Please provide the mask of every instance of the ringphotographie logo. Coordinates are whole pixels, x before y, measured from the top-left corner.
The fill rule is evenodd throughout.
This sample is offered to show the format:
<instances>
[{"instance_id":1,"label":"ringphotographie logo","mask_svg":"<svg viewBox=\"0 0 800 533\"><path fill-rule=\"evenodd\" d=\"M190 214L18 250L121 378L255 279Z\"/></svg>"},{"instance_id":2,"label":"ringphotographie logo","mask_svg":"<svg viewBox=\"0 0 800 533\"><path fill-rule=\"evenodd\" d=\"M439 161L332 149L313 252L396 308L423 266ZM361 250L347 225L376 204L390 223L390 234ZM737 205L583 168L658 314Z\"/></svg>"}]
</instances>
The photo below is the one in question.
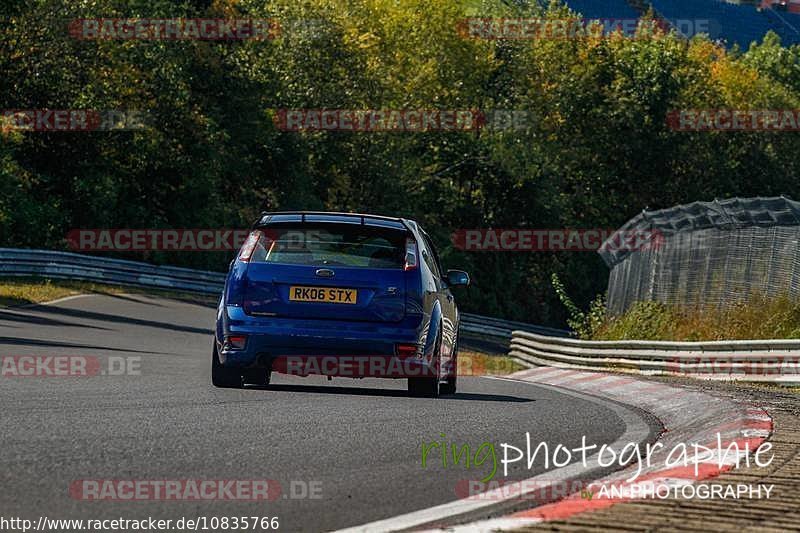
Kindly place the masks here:
<instances>
[{"instance_id":1,"label":"ringphotographie logo","mask_svg":"<svg viewBox=\"0 0 800 533\"><path fill-rule=\"evenodd\" d=\"M631 472L626 473L625 484L644 480L653 467L664 470L683 467L692 471L696 479L700 474L701 465L715 463L719 469L726 465L768 467L774 459L773 446L769 441L751 450L749 442L727 441L717 432L714 443L679 442L667 449L662 442L640 444L635 442L629 442L620 447L590 443L586 436L582 436L580 446L572 448L559 443L554 445L544 441L534 442L529 431L524 433L524 442L517 446L504 442L498 445L488 440L477 445L448 439L444 433L439 434L440 438L421 443L421 468L478 470L482 475L479 482L488 483L500 472L503 478L509 478L509 465L520 462L530 470L537 464L542 464L545 472L575 463L581 465L585 469L591 467L630 467Z\"/></svg>"},{"instance_id":2,"label":"ringphotographie logo","mask_svg":"<svg viewBox=\"0 0 800 533\"><path fill-rule=\"evenodd\" d=\"M280 23L275 19L248 18L236 19L201 18L82 18L72 20L69 24L68 33L76 40L134 40L153 41L157 40L176 41L194 40L217 41L272 40L281 35Z\"/></svg>"}]
</instances>

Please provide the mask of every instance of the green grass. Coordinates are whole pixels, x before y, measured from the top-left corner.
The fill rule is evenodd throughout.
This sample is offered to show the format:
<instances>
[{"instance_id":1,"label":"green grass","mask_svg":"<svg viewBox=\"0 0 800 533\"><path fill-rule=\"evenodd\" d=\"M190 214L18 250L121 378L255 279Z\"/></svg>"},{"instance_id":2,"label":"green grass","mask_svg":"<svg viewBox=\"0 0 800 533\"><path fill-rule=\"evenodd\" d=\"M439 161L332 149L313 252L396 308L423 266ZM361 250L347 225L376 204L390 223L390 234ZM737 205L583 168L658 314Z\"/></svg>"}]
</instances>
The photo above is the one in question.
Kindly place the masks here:
<instances>
[{"instance_id":1,"label":"green grass","mask_svg":"<svg viewBox=\"0 0 800 533\"><path fill-rule=\"evenodd\" d=\"M6 278L0 280L0 308L13 307L28 304L46 302L72 295L83 294L105 294L109 295L130 294L156 295L160 297L169 298L204 305L215 305L218 297L211 295L201 295L168 290L132 287L76 281L29 278Z\"/></svg>"},{"instance_id":2,"label":"green grass","mask_svg":"<svg viewBox=\"0 0 800 533\"><path fill-rule=\"evenodd\" d=\"M800 303L786 296L771 298L756 296L746 302L724 307L704 307L686 308L679 306L672 306L657 302L640 302L632 306L624 315L614 318L608 318L592 332L591 338L598 340L661 340L684 341L772 339L800 339Z\"/></svg>"},{"instance_id":3,"label":"green grass","mask_svg":"<svg viewBox=\"0 0 800 533\"><path fill-rule=\"evenodd\" d=\"M798 395L800 395L800 387L792 386L791 387L774 383L764 382L752 382L736 381L736 386L761 390L765 390L769 392L782 393L788 393Z\"/></svg>"},{"instance_id":4,"label":"green grass","mask_svg":"<svg viewBox=\"0 0 800 533\"><path fill-rule=\"evenodd\" d=\"M526 369L527 368L510 357L502 355L493 355L467 350L459 350L458 357L458 363L459 375L463 375L467 376L472 375L505 375Z\"/></svg>"}]
</instances>

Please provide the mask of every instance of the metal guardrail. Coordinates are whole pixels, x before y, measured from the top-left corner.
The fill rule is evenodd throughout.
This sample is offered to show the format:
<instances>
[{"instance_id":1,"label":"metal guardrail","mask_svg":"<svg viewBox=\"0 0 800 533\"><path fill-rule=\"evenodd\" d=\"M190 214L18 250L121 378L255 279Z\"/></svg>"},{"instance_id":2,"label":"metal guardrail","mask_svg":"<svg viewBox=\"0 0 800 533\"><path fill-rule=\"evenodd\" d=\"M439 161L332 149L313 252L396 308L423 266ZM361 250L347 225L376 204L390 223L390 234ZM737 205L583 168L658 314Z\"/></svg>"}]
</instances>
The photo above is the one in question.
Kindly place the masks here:
<instances>
[{"instance_id":1,"label":"metal guardrail","mask_svg":"<svg viewBox=\"0 0 800 533\"><path fill-rule=\"evenodd\" d=\"M568 337L572 334L569 331L524 323L492 318L484 316L465 313L461 313L460 318L460 330L474 337L487 337L497 339L506 342L510 342L512 337L512 331L517 330L549 336Z\"/></svg>"},{"instance_id":2,"label":"metal guardrail","mask_svg":"<svg viewBox=\"0 0 800 533\"><path fill-rule=\"evenodd\" d=\"M611 370L626 371L646 375L659 375L682 376L706 379L735 380L795 385L800 384L800 340L759 340L691 342L639 341L588 341L539 335L534 333L516 330L512 335L510 356L530 365L591 370Z\"/></svg>"},{"instance_id":3,"label":"metal guardrail","mask_svg":"<svg viewBox=\"0 0 800 533\"><path fill-rule=\"evenodd\" d=\"M166 266L159 266L141 262L105 258L73 253L42 250L0 248L0 276L29 277L41 277L87 281L123 285L150 287L191 292L208 293L219 293L223 287L225 275L221 273Z\"/></svg>"},{"instance_id":4,"label":"metal guardrail","mask_svg":"<svg viewBox=\"0 0 800 533\"><path fill-rule=\"evenodd\" d=\"M626 341L586 341L570 338L567 331L470 314L461 313L461 331L468 335L510 342L510 355L527 364L586 369L607 369L626 370L644 374L682 374L697 377L726 377L719 374L720 366L731 371L742 371L742 376L727 376L750 381L770 381L789 384L800 383L800 340L684 342ZM0 248L0 276L29 277L42 277L157 288L211 294L221 292L225 275L221 273L165 266L56 251Z\"/></svg>"},{"instance_id":5,"label":"metal guardrail","mask_svg":"<svg viewBox=\"0 0 800 533\"><path fill-rule=\"evenodd\" d=\"M81 254L46 250L0 248L0 276L12 277L43 277L166 289L211 294L219 293L224 285L225 273L166 266L159 266L141 262L106 258ZM548 335L568 336L567 331L470 314L462 313L460 329L469 335L497 340L507 343L511 340L511 331L515 329Z\"/></svg>"}]
</instances>

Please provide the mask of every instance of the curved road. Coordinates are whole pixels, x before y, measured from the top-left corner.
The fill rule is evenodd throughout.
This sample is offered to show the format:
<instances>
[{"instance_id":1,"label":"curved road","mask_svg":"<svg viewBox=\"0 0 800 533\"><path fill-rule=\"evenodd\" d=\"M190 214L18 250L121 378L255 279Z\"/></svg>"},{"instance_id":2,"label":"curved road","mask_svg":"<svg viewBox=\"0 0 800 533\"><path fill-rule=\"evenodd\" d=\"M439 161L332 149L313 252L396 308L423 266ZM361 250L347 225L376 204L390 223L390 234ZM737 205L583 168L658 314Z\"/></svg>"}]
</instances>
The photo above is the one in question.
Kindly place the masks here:
<instances>
[{"instance_id":1,"label":"curved road","mask_svg":"<svg viewBox=\"0 0 800 533\"><path fill-rule=\"evenodd\" d=\"M3 430L0 439L1 515L37 519L41 514L51 518L177 518L203 516L279 516L282 531L332 530L384 519L455 500L458 481L486 476L488 463L468 471L461 467L444 469L434 457L426 470L421 467L421 444L436 440L471 445L473 453L482 442L503 443L524 447L526 430L534 440L576 448L585 434L589 443L612 443L624 433L627 425L608 405L523 383L483 378L459 378L460 394L435 400L406 397L404 381L299 378L275 375L271 389L224 390L210 386L209 365L214 309L186 302L135 295L90 295L41 306L0 310L0 356L74 355L96 357L104 368L109 357L135 363L132 374L83 377L0 377L0 404L3 410ZM70 496L69 485L82 479L143 480L208 479L275 479L283 489L278 500L265 502L197 501L84 501ZM529 471L523 461L514 464L510 479L524 479L545 471L540 461ZM309 486L319 497L303 497Z\"/></svg>"}]
</instances>

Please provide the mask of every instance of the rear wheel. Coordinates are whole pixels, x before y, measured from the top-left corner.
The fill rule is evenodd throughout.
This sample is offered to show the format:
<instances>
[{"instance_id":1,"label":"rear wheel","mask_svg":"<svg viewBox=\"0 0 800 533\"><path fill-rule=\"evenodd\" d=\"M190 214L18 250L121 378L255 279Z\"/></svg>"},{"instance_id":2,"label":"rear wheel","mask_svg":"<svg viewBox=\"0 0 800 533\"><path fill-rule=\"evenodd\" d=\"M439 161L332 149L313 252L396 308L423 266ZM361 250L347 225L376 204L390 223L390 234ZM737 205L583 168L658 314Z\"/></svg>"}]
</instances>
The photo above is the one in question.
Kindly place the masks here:
<instances>
[{"instance_id":1,"label":"rear wheel","mask_svg":"<svg viewBox=\"0 0 800 533\"><path fill-rule=\"evenodd\" d=\"M452 376L447 378L447 383L440 385L440 394L445 395L454 395L457 390L457 376Z\"/></svg>"},{"instance_id":2,"label":"rear wheel","mask_svg":"<svg viewBox=\"0 0 800 533\"><path fill-rule=\"evenodd\" d=\"M227 368L222 365L219 360L216 344L215 342L212 354L212 382L214 386L222 388L242 388L243 384L241 370L236 368Z\"/></svg>"},{"instance_id":3,"label":"rear wheel","mask_svg":"<svg viewBox=\"0 0 800 533\"><path fill-rule=\"evenodd\" d=\"M451 361L450 369L451 375L448 376L445 384L440 385L439 392L443 395L452 395L456 393L457 389L457 376L458 372L457 365L457 341L456 345L453 349L453 355Z\"/></svg>"},{"instance_id":4,"label":"rear wheel","mask_svg":"<svg viewBox=\"0 0 800 533\"><path fill-rule=\"evenodd\" d=\"M439 393L439 384L437 378L409 378L408 383L408 390L410 394L414 396L434 398L438 397Z\"/></svg>"},{"instance_id":5,"label":"rear wheel","mask_svg":"<svg viewBox=\"0 0 800 533\"><path fill-rule=\"evenodd\" d=\"M437 398L440 392L439 379L441 363L440 351L441 343L441 328L440 328L435 346L435 350L433 359L434 377L416 377L408 379L408 391L411 395L424 397Z\"/></svg>"},{"instance_id":6,"label":"rear wheel","mask_svg":"<svg viewBox=\"0 0 800 533\"><path fill-rule=\"evenodd\" d=\"M270 371L262 368L255 368L253 369L247 369L243 371L243 382L247 384L265 387L270 383Z\"/></svg>"}]
</instances>

